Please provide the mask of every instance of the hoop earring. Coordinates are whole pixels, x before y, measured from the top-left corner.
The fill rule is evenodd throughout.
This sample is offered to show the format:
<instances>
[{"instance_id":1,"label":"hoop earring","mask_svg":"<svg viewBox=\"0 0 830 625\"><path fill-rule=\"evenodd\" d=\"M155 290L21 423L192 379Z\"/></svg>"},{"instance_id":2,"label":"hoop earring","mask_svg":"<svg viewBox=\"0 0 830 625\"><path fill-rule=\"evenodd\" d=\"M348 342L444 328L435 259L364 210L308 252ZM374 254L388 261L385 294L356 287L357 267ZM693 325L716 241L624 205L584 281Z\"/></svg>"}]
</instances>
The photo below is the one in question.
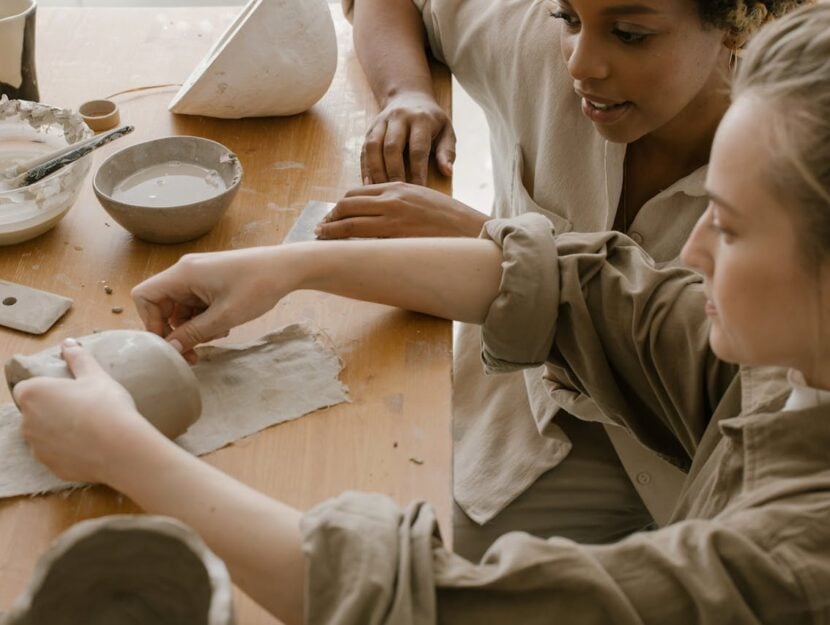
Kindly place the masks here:
<instances>
[{"instance_id":1,"label":"hoop earring","mask_svg":"<svg viewBox=\"0 0 830 625\"><path fill-rule=\"evenodd\" d=\"M733 47L734 48L730 48L730 54L728 64L729 69L731 73L734 73L737 67L739 55L737 48Z\"/></svg>"}]
</instances>

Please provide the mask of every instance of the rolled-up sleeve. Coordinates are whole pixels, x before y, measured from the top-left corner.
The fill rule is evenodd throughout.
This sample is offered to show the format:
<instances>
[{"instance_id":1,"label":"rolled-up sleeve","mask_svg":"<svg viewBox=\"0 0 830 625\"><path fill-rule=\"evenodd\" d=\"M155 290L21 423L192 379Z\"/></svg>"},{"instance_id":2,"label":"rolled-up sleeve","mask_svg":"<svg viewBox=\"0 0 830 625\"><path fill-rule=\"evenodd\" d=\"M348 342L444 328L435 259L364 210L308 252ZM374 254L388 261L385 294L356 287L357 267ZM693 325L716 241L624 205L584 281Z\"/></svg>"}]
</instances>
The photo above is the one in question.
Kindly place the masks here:
<instances>
[{"instance_id":1,"label":"rolled-up sleeve","mask_svg":"<svg viewBox=\"0 0 830 625\"><path fill-rule=\"evenodd\" d=\"M686 268L658 268L642 249L624 235L616 232L555 234L549 222L539 215L529 214L517 218L488 221L483 234L503 248L504 266L500 291L484 322L482 334L482 358L487 371L503 371L546 363L548 388L554 397L561 388L574 395L589 398L604 419L629 428L641 442L681 467L687 467L712 414L737 373L737 367L718 360L708 345L709 322L705 316L702 277Z\"/></svg>"},{"instance_id":2,"label":"rolled-up sleeve","mask_svg":"<svg viewBox=\"0 0 830 625\"><path fill-rule=\"evenodd\" d=\"M306 514L302 519L303 547L307 557L306 622L315 625L433 625L435 612L435 595L433 573L433 551L441 542L432 508L417 502L402 510L390 498L377 494L347 492L316 507Z\"/></svg>"},{"instance_id":3,"label":"rolled-up sleeve","mask_svg":"<svg viewBox=\"0 0 830 625\"><path fill-rule=\"evenodd\" d=\"M307 560L307 624L314 625L516 624L627 625L701 625L811 622L805 617L809 610L797 573L787 565L787 558L766 534L761 513L742 512L720 520L682 522L655 532L638 534L611 546L584 546L562 538L544 540L520 533L507 534L496 541L477 565L447 551L440 541L433 512L424 503L402 509L383 496L349 492L310 511L301 523Z\"/></svg>"},{"instance_id":4,"label":"rolled-up sleeve","mask_svg":"<svg viewBox=\"0 0 830 625\"><path fill-rule=\"evenodd\" d=\"M491 239L501 247L503 255L502 274L498 295L491 305L482 327L482 358L487 373L508 371L539 366L547 360L554 337L559 303L559 273L557 261L557 251L552 223L540 214L529 213L516 218L493 220L486 223L482 236Z\"/></svg>"}]
</instances>

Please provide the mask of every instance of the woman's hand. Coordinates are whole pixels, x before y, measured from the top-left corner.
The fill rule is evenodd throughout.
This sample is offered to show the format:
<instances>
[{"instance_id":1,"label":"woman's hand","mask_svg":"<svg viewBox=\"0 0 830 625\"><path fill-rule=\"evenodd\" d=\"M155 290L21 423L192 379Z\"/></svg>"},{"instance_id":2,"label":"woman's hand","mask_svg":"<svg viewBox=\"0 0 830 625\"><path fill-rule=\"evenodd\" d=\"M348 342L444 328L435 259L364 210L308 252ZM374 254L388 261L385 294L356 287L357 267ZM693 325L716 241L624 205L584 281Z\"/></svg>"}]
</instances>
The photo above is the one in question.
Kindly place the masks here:
<instances>
[{"instance_id":1,"label":"woman's hand","mask_svg":"<svg viewBox=\"0 0 830 625\"><path fill-rule=\"evenodd\" d=\"M173 266L141 283L133 289L132 296L139 314L148 330L164 337L192 363L197 359L192 349L199 344L225 336L234 327L262 315L275 305L283 293L278 291L278 277L290 279L293 274L284 267L277 267L273 261L276 248L252 248L243 250L203 254L189 254L184 256Z\"/></svg>"},{"instance_id":2,"label":"woman's hand","mask_svg":"<svg viewBox=\"0 0 830 625\"><path fill-rule=\"evenodd\" d=\"M163 438L137 411L129 393L103 370L93 356L70 338L64 343L62 354L75 380L42 377L32 378L16 384L12 392L23 416L21 433L31 446L33 456L63 480L109 484L110 472L117 464L121 455L118 450L133 445L137 439L157 436Z\"/></svg>"},{"instance_id":3,"label":"woman's hand","mask_svg":"<svg viewBox=\"0 0 830 625\"><path fill-rule=\"evenodd\" d=\"M446 176L451 175L455 154L456 139L450 118L431 96L417 91L401 93L389 99L381 112L377 115L367 133L361 155L361 174L365 185L394 181L406 181L407 168L411 182L417 185L426 185L430 154L434 151L439 171Z\"/></svg>"},{"instance_id":4,"label":"woman's hand","mask_svg":"<svg viewBox=\"0 0 830 625\"><path fill-rule=\"evenodd\" d=\"M359 188L348 192L337 204L315 231L319 239L334 239L354 237L443 237L454 236L477 237L488 216L435 190L406 183L387 183Z\"/></svg>"}]
</instances>

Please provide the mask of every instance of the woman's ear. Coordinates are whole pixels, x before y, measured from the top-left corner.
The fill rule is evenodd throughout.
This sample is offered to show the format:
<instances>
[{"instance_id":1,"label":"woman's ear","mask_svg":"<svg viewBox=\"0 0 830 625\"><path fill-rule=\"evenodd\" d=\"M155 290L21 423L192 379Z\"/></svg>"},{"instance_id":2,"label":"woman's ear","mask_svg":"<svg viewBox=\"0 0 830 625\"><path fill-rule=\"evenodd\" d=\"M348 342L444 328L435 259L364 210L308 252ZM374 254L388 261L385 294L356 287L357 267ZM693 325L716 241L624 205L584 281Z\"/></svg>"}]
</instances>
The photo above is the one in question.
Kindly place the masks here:
<instances>
[{"instance_id":1,"label":"woman's ear","mask_svg":"<svg viewBox=\"0 0 830 625\"><path fill-rule=\"evenodd\" d=\"M740 52L748 41L748 34L744 32L740 32L733 29L724 33L723 40L723 45L735 54L740 56Z\"/></svg>"}]
</instances>

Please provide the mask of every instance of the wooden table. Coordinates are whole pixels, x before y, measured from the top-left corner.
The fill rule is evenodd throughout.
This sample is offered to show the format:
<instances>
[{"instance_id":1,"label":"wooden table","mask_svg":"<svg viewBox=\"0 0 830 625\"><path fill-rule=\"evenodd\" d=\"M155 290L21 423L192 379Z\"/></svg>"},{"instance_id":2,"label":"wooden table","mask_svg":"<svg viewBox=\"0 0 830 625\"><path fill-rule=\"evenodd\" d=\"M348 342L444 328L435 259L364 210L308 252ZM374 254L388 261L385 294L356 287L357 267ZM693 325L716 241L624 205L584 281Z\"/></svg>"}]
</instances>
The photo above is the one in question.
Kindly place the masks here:
<instances>
[{"instance_id":1,"label":"wooden table","mask_svg":"<svg viewBox=\"0 0 830 625\"><path fill-rule=\"evenodd\" d=\"M310 112L295 117L233 121L171 115L166 108L176 88L151 90L117 97L123 122L136 125L134 134L96 152L93 168L76 205L55 229L30 242L0 249L0 278L69 296L75 300L69 313L43 338L0 328L0 358L37 351L67 338L105 329L142 327L128 294L133 285L174 263L183 253L239 248L280 242L307 200L335 201L359 182L359 152L367 125L377 108L352 47L351 29L337 7L333 7L339 45L338 71L328 94ZM247 483L303 510L348 488L384 492L403 502L419 497L432 501L448 534L450 501L450 323L430 317L310 292L291 294L267 316L235 330L227 341L236 342L256 338L270 329L301 319L317 325L330 336L345 365L342 378L349 388L352 401L270 429L206 457L207 461ZM42 102L75 109L81 102L135 87L182 82L240 8L157 8L101 9L39 9L37 43ZM212 232L191 243L163 247L138 241L110 219L93 196L90 179L104 158L129 144L172 134L192 134L219 141L239 155L245 170L244 182L229 212ZM109 489L98 487L68 494L0 501L0 610L6 609L27 583L37 558L57 535L77 521L98 516L138 511L134 504ZM239 622L247 625L275 621L240 593L236 593ZM435 67L435 86L441 104L450 108L450 80L445 68ZM433 187L449 193L450 183L432 174ZM10 400L6 385L0 385L1 401ZM103 280L114 290L110 295L104 292Z\"/></svg>"}]
</instances>

